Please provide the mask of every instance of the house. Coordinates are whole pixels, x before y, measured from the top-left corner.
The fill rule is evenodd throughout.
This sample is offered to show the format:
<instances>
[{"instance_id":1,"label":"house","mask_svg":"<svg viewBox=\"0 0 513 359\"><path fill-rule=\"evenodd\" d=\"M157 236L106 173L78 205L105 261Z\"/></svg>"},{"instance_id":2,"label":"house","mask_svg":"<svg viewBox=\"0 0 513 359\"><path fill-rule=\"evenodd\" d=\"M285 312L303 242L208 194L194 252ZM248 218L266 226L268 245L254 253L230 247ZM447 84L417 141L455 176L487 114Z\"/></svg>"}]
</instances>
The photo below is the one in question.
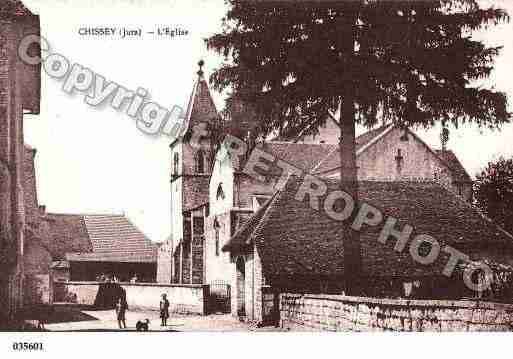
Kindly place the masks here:
<instances>
[{"instance_id":1,"label":"house","mask_svg":"<svg viewBox=\"0 0 513 359\"><path fill-rule=\"evenodd\" d=\"M58 270L59 277L66 278L64 269L68 268L68 278L72 281L96 281L103 275L110 278L115 277L120 281L129 282L135 275L141 282L155 282L157 261L157 246L148 239L128 218L120 214L66 214L48 213L46 217L50 225L54 251L53 250L54 268Z\"/></svg>"},{"instance_id":2,"label":"house","mask_svg":"<svg viewBox=\"0 0 513 359\"><path fill-rule=\"evenodd\" d=\"M274 292L326 293L340 294L344 290L345 270L345 243L349 238L349 224L335 220L322 211L311 208L306 201L298 201L295 197L301 180L296 178L291 180L281 189L243 225L235 233L222 249L230 256L231 268L227 268L231 276L232 298L232 314L246 315L249 320L265 321L271 312L267 297ZM490 260L508 264L513 264L513 236L491 222L458 196L433 181L360 181L359 186L359 201L379 209L385 218L394 217L397 221L394 228L399 231L409 225L414 228L409 240L420 234L426 234L436 239L441 247L448 245L468 255L473 260ZM385 243L378 242L383 226L362 226L359 239L361 247L361 291L365 296L383 297L410 296L406 289L414 292L414 298L452 299L471 294L465 287L461 275L455 274L451 277L443 275L450 256L444 252L433 262L424 264L415 261L408 249L412 242L405 243L402 251L394 250L398 238L390 236ZM339 181L325 178L328 189L327 193L339 190Z\"/></svg>"},{"instance_id":3,"label":"house","mask_svg":"<svg viewBox=\"0 0 513 359\"><path fill-rule=\"evenodd\" d=\"M23 140L23 117L24 113L38 114L40 98L40 66L29 66L20 61L17 51L17 44L24 35L40 33L39 17L33 14L19 0L4 0L0 9L0 170L2 180L0 184L0 273L0 328L13 320L16 314L23 305L24 281L24 262L23 257L25 226L24 201L22 184L23 180L24 145ZM40 50L34 48L30 50L35 54Z\"/></svg>"}]
</instances>

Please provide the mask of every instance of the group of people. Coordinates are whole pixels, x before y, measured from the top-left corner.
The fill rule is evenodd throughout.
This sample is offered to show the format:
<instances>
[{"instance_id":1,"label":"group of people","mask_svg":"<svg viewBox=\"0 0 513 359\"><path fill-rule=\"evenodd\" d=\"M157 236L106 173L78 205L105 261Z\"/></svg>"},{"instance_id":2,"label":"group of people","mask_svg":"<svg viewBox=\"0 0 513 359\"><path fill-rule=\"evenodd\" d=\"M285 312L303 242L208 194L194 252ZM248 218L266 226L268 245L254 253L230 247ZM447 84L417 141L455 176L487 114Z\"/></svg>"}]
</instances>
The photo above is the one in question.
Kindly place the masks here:
<instances>
[{"instance_id":1,"label":"group of people","mask_svg":"<svg viewBox=\"0 0 513 359\"><path fill-rule=\"evenodd\" d=\"M138 275L139 274L135 274L129 278L129 280L126 279L128 278L119 278L114 274L106 274L102 273L98 275L97 275L95 279L98 282L106 282L110 283L125 282L129 281L131 283L137 283L145 280L145 278L141 279Z\"/></svg>"},{"instance_id":2,"label":"group of people","mask_svg":"<svg viewBox=\"0 0 513 359\"><path fill-rule=\"evenodd\" d=\"M126 311L128 310L128 306L126 296L120 296L116 304L116 312L118 324L120 329L127 329L126 320ZM167 321L169 317L169 310L170 304L165 293L161 295L161 299L159 307L160 309L161 326L167 326Z\"/></svg>"}]
</instances>

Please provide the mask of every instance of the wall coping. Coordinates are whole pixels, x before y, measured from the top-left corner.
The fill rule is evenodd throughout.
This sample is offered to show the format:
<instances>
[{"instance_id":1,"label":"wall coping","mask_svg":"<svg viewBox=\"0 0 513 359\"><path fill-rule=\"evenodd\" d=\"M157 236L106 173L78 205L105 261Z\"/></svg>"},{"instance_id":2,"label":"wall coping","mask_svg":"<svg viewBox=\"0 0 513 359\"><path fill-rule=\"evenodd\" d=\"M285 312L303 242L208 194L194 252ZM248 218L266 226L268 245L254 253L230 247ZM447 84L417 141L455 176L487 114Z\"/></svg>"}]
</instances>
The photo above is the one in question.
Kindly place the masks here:
<instances>
[{"instance_id":1,"label":"wall coping","mask_svg":"<svg viewBox=\"0 0 513 359\"><path fill-rule=\"evenodd\" d=\"M162 283L145 283L115 282L111 282L109 283L114 283L118 284L122 286L147 287L179 287L192 288L196 288L200 289L208 286L203 284L178 284L172 283L168 284ZM65 282L55 281L54 283L61 285L98 285L108 283L108 282L86 281L69 281Z\"/></svg>"},{"instance_id":2,"label":"wall coping","mask_svg":"<svg viewBox=\"0 0 513 359\"><path fill-rule=\"evenodd\" d=\"M291 298L297 298L325 300L358 304L371 304L378 305L418 307L455 308L488 309L503 309L513 311L513 304L474 300L419 300L399 299L362 297L339 295L309 294L304 294L282 293L283 296Z\"/></svg>"}]
</instances>

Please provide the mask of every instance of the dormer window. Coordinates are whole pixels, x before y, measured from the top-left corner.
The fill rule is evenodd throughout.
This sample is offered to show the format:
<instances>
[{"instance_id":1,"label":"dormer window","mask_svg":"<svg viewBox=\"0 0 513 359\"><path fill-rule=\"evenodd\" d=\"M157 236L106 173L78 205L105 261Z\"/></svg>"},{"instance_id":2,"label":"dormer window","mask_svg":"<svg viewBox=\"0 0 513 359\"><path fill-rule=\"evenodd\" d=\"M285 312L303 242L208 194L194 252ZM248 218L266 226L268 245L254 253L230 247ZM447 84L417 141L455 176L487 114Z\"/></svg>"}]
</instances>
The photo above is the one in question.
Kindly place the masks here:
<instances>
[{"instance_id":1,"label":"dormer window","mask_svg":"<svg viewBox=\"0 0 513 359\"><path fill-rule=\"evenodd\" d=\"M196 173L205 173L205 167L206 169L205 163L205 159L206 157L204 151L200 149L197 153L196 156L195 166L196 168Z\"/></svg>"},{"instance_id":2,"label":"dormer window","mask_svg":"<svg viewBox=\"0 0 513 359\"><path fill-rule=\"evenodd\" d=\"M253 209L255 212L261 207L266 204L266 203L271 197L272 196L264 195L255 195L253 198Z\"/></svg>"}]
</instances>

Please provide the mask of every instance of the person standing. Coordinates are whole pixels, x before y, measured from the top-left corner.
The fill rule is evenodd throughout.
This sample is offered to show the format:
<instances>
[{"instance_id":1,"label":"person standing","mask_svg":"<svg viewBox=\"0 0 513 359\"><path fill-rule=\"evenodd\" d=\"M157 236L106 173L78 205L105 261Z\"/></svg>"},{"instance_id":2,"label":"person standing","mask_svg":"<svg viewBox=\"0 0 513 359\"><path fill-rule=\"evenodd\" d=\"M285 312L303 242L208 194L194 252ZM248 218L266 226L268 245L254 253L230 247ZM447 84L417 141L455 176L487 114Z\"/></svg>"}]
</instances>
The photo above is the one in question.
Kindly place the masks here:
<instances>
[{"instance_id":1,"label":"person standing","mask_svg":"<svg viewBox=\"0 0 513 359\"><path fill-rule=\"evenodd\" d=\"M125 329L127 328L126 323L126 311L128 308L127 302L125 297L121 296L118 300L117 304L116 305L116 311L118 323L120 329Z\"/></svg>"},{"instance_id":2,"label":"person standing","mask_svg":"<svg viewBox=\"0 0 513 359\"><path fill-rule=\"evenodd\" d=\"M168 300L167 301L167 296L166 294L162 294L162 299L160 302L160 310L161 326L167 326L167 320L169 317L169 308L170 304Z\"/></svg>"}]
</instances>

